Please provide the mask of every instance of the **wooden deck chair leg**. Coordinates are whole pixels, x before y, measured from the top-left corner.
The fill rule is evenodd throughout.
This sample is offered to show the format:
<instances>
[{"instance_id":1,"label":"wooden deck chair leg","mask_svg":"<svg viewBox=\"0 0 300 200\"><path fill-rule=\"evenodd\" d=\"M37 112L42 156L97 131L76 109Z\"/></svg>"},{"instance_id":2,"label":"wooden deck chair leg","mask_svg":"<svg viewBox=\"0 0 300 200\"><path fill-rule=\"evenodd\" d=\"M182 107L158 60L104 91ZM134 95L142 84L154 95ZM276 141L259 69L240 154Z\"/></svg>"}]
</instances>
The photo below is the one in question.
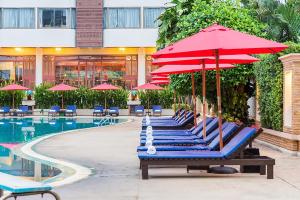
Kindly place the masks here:
<instances>
[{"instance_id":1,"label":"wooden deck chair leg","mask_svg":"<svg viewBox=\"0 0 300 200\"><path fill-rule=\"evenodd\" d=\"M275 166L271 165L267 165L267 179L273 179L274 177L274 171L273 167Z\"/></svg>"},{"instance_id":2,"label":"wooden deck chair leg","mask_svg":"<svg viewBox=\"0 0 300 200\"><path fill-rule=\"evenodd\" d=\"M260 168L260 175L266 175L266 166L265 165L261 165Z\"/></svg>"},{"instance_id":3,"label":"wooden deck chair leg","mask_svg":"<svg viewBox=\"0 0 300 200\"><path fill-rule=\"evenodd\" d=\"M149 178L148 173L148 165L146 164L141 163L142 177L143 180L147 180Z\"/></svg>"}]
</instances>

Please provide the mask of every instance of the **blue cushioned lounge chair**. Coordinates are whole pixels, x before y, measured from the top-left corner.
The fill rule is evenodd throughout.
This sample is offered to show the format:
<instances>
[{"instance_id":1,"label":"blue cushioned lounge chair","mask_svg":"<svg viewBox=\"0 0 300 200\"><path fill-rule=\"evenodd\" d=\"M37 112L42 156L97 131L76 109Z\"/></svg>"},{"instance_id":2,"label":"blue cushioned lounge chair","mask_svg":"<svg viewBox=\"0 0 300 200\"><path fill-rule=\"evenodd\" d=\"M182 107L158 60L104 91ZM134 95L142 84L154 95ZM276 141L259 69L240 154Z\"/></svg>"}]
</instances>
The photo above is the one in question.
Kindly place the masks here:
<instances>
[{"instance_id":1,"label":"blue cushioned lounge chair","mask_svg":"<svg viewBox=\"0 0 300 200\"><path fill-rule=\"evenodd\" d=\"M150 117L150 119L154 121L157 120L174 120L179 114L179 113L183 111L183 108L177 110L176 111L173 116L169 117L152 117L154 116ZM144 119L143 119L144 121L146 120Z\"/></svg>"},{"instance_id":2,"label":"blue cushioned lounge chair","mask_svg":"<svg viewBox=\"0 0 300 200\"><path fill-rule=\"evenodd\" d=\"M76 115L77 117L77 109L76 105L68 105L65 111L65 116L72 116Z\"/></svg>"},{"instance_id":3,"label":"blue cushioned lounge chair","mask_svg":"<svg viewBox=\"0 0 300 200\"><path fill-rule=\"evenodd\" d=\"M204 139L199 140L200 144L188 146L182 146L184 145L179 146L171 145L165 145L155 146L156 150L159 151L176 151L197 150L208 150L212 151L214 150L218 150L220 141L220 138L218 137L219 131L220 130L216 129L211 133ZM225 122L223 125L223 136L222 136L224 143L242 128L244 126L239 126L235 123L231 123ZM146 151L149 149L145 146L139 146L136 151Z\"/></svg>"},{"instance_id":4,"label":"blue cushioned lounge chair","mask_svg":"<svg viewBox=\"0 0 300 200\"><path fill-rule=\"evenodd\" d=\"M150 121L153 123L160 123L173 122L171 123L175 122L178 122L183 119L190 115L189 112L190 114L189 110L185 115L185 111L183 110L181 110L178 115L173 118L156 118L150 117ZM146 122L146 118L144 118L142 122L142 124L145 124Z\"/></svg>"},{"instance_id":5,"label":"blue cushioned lounge chair","mask_svg":"<svg viewBox=\"0 0 300 200\"><path fill-rule=\"evenodd\" d=\"M59 200L60 199L58 195L52 191L52 187L45 184L25 179L22 179L18 177L2 173L0 173L0 181L1 179L0 186L0 195L1 199L5 200L10 199L17 199L17 197L27 196L38 195L50 194L51 195L57 200ZM7 191L11 193L6 196L4 196L3 191Z\"/></svg>"},{"instance_id":6,"label":"blue cushioned lounge chair","mask_svg":"<svg viewBox=\"0 0 300 200\"><path fill-rule=\"evenodd\" d=\"M140 105L139 106L135 106L135 112L136 116L144 116L144 106Z\"/></svg>"},{"instance_id":7,"label":"blue cushioned lounge chair","mask_svg":"<svg viewBox=\"0 0 300 200\"><path fill-rule=\"evenodd\" d=\"M109 111L109 115L114 116L112 115L119 116L119 107L110 107Z\"/></svg>"},{"instance_id":8,"label":"blue cushioned lounge chair","mask_svg":"<svg viewBox=\"0 0 300 200\"><path fill-rule=\"evenodd\" d=\"M152 108L152 112L154 117L156 115L161 116L162 112L162 106L160 105L153 105Z\"/></svg>"},{"instance_id":9,"label":"blue cushioned lounge chair","mask_svg":"<svg viewBox=\"0 0 300 200\"><path fill-rule=\"evenodd\" d=\"M265 176L267 168L267 179L273 179L273 168L275 164L275 160L271 158L264 156L243 156L243 152L246 146L248 146L258 134L262 131L261 129L257 131L255 128L245 127L235 136L227 143L221 151L159 151L154 154L149 154L143 151L139 152L138 155L140 161L142 173L142 179L148 179L148 168L153 165L158 166L162 165L165 166L177 166L181 165L190 166L199 166L222 165L238 165L242 168L244 165L251 166L260 166L260 174Z\"/></svg>"},{"instance_id":10,"label":"blue cushioned lounge chair","mask_svg":"<svg viewBox=\"0 0 300 200\"><path fill-rule=\"evenodd\" d=\"M60 110L60 106L53 106L49 109L48 114L48 116L52 115L50 116L55 116L59 115Z\"/></svg>"},{"instance_id":11,"label":"blue cushioned lounge chair","mask_svg":"<svg viewBox=\"0 0 300 200\"><path fill-rule=\"evenodd\" d=\"M5 115L10 113L10 107L8 106L3 106L0 110L0 115L1 113L4 117Z\"/></svg>"},{"instance_id":12,"label":"blue cushioned lounge chair","mask_svg":"<svg viewBox=\"0 0 300 200\"><path fill-rule=\"evenodd\" d=\"M19 107L16 111L17 116L24 116L29 113L29 109L28 106L23 105Z\"/></svg>"},{"instance_id":13,"label":"blue cushioned lounge chair","mask_svg":"<svg viewBox=\"0 0 300 200\"><path fill-rule=\"evenodd\" d=\"M203 121L202 121L195 127L194 125L192 128L183 130L178 129L162 130L153 130L152 135L155 136L181 136L194 135L202 131L203 127ZM206 125L207 125L215 118L212 118L208 117L206 120ZM146 136L146 130L142 130L140 134L141 138L143 136Z\"/></svg>"},{"instance_id":14,"label":"blue cushioned lounge chair","mask_svg":"<svg viewBox=\"0 0 300 200\"><path fill-rule=\"evenodd\" d=\"M105 115L104 108L103 106L95 106L93 113L93 116L104 116Z\"/></svg>"}]
</instances>

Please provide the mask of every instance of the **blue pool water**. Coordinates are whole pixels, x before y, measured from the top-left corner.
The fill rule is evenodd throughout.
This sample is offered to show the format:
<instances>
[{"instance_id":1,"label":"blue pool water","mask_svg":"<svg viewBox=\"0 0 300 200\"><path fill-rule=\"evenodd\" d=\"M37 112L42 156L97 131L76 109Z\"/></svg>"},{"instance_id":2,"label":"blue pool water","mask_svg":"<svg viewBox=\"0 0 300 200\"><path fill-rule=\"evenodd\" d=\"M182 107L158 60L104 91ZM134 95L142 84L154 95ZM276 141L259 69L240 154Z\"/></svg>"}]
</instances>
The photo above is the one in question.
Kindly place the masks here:
<instances>
[{"instance_id":1,"label":"blue pool water","mask_svg":"<svg viewBox=\"0 0 300 200\"><path fill-rule=\"evenodd\" d=\"M79 129L96 127L116 124L126 120L122 119L110 118L55 118L53 119L49 118L2 118L0 121L0 172L2 172L14 175L20 176L35 177L35 170L34 170L36 163L33 161L24 159L13 154L11 150L16 145L28 142L40 137L52 134L56 134L61 132ZM60 171L53 167L42 164L41 168L41 172L42 178L53 177L60 173Z\"/></svg>"}]
</instances>

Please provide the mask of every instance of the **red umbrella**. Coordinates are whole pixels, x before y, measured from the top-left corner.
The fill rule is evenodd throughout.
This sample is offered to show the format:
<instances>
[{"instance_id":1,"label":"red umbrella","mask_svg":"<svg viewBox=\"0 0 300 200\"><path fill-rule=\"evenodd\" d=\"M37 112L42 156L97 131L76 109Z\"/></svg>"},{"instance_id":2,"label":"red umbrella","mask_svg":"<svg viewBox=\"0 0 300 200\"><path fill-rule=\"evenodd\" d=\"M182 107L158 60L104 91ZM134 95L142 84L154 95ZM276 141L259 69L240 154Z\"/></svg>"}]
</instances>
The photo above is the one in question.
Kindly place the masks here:
<instances>
[{"instance_id":1,"label":"red umbrella","mask_svg":"<svg viewBox=\"0 0 300 200\"><path fill-rule=\"evenodd\" d=\"M144 84L134 88L134 90L161 90L165 89L161 87L150 83L145 83L147 84ZM149 96L148 99L148 112L151 112L149 111L150 109L150 105Z\"/></svg>"},{"instance_id":2,"label":"red umbrella","mask_svg":"<svg viewBox=\"0 0 300 200\"><path fill-rule=\"evenodd\" d=\"M222 130L221 96L220 65L220 55L248 54L254 54L275 53L283 50L289 46L268 40L244 33L239 32L216 24L202 30L198 33L192 36L188 37L169 46L159 51L152 56L155 58L164 58L187 57L214 56L216 61L216 71L217 87L218 111L219 125L220 147L220 151L223 147Z\"/></svg>"},{"instance_id":3,"label":"red umbrella","mask_svg":"<svg viewBox=\"0 0 300 200\"><path fill-rule=\"evenodd\" d=\"M15 102L15 91L23 91L30 90L30 89L20 85L16 84L12 84L8 85L0 89L0 90L5 91L13 91L13 100L12 105L13 103L13 110L15 106L15 104L14 106Z\"/></svg>"},{"instance_id":4,"label":"red umbrella","mask_svg":"<svg viewBox=\"0 0 300 200\"><path fill-rule=\"evenodd\" d=\"M62 83L60 84L59 84L55 86L52 86L54 87L47 89L50 91L63 91L61 92L68 91L73 91L77 89L76 87L70 86L63 83ZM62 109L63 107L64 102L63 99L63 92L62 95L62 99L61 104L62 102Z\"/></svg>"},{"instance_id":5,"label":"red umbrella","mask_svg":"<svg viewBox=\"0 0 300 200\"><path fill-rule=\"evenodd\" d=\"M169 80L169 78L165 76L154 76L150 79L152 79L152 81L163 80L161 81Z\"/></svg>"},{"instance_id":6,"label":"red umbrella","mask_svg":"<svg viewBox=\"0 0 300 200\"><path fill-rule=\"evenodd\" d=\"M205 64L214 64L216 63L215 58L216 57L210 56L206 57L190 57L170 58L163 58L155 59L152 63L152 64L157 65L198 65L202 64L202 61L205 60ZM223 64L245 64L258 61L259 59L256 58L248 55L242 54L240 55L226 55L220 56L219 62ZM214 66L215 69L215 65Z\"/></svg>"},{"instance_id":7,"label":"red umbrella","mask_svg":"<svg viewBox=\"0 0 300 200\"><path fill-rule=\"evenodd\" d=\"M90 89L95 90L101 91L102 89L102 91L113 90L119 90L120 88L110 84L104 83L103 84L96 86ZM105 97L105 111L106 109L107 103L106 94Z\"/></svg>"},{"instance_id":8,"label":"red umbrella","mask_svg":"<svg viewBox=\"0 0 300 200\"><path fill-rule=\"evenodd\" d=\"M156 80L149 82L152 84L162 85L166 85L170 84L170 81L168 80Z\"/></svg>"}]
</instances>

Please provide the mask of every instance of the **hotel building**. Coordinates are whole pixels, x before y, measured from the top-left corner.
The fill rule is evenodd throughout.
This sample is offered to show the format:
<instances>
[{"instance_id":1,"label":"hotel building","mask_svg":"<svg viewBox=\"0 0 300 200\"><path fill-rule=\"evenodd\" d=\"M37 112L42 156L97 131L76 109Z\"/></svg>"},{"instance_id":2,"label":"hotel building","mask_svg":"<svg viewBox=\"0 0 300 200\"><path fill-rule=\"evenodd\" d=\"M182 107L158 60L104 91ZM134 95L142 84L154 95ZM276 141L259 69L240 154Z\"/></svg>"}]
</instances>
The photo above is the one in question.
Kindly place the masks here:
<instances>
[{"instance_id":1,"label":"hotel building","mask_svg":"<svg viewBox=\"0 0 300 200\"><path fill-rule=\"evenodd\" d=\"M156 41L158 36L157 18L168 5L168 0L25 0L0 0L0 82L10 80L31 88L44 82L59 83L63 82L75 86L83 86L91 87L100 83L107 82L124 87L129 89L150 80L149 72L155 69L151 64L151 55L155 50Z\"/></svg>"}]
</instances>

